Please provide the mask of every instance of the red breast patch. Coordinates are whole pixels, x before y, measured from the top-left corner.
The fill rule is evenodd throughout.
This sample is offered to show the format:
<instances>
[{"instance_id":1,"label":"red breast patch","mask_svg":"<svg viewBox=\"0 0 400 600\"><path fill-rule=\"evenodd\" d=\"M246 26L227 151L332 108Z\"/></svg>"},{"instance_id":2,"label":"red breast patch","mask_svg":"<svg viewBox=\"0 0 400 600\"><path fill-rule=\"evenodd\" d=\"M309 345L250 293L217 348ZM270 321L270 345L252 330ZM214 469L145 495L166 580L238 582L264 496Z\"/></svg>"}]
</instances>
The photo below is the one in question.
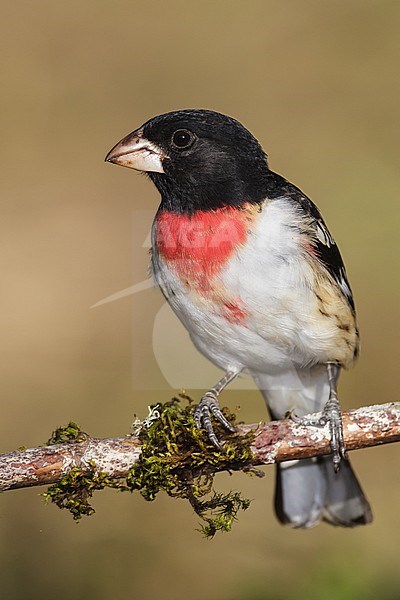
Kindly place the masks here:
<instances>
[{"instance_id":1,"label":"red breast patch","mask_svg":"<svg viewBox=\"0 0 400 600\"><path fill-rule=\"evenodd\" d=\"M187 215L165 211L159 212L156 219L156 247L158 252L170 265L184 283L203 292L210 289L211 280L221 269L232 255L237 247L244 244L247 237L249 226L253 220L254 212L250 210L227 207L212 211L198 211L192 215Z\"/></svg>"}]
</instances>

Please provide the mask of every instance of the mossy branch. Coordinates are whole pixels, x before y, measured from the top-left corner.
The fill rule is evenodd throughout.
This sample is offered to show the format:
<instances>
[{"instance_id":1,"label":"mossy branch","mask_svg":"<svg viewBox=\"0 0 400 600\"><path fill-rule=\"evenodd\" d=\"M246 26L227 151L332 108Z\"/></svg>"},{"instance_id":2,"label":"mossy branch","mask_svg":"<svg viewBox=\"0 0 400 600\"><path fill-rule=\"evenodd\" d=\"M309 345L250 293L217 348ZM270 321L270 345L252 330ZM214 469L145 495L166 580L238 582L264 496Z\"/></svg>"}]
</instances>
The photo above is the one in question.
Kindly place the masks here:
<instances>
[{"instance_id":1,"label":"mossy branch","mask_svg":"<svg viewBox=\"0 0 400 600\"><path fill-rule=\"evenodd\" d=\"M238 510L247 508L250 503L235 492L225 495L213 492L213 475L219 471L241 470L260 474L254 467L284 461L330 454L328 427L318 428L300 426L291 420L286 420L248 425L238 424L236 434L228 434L217 424L218 437L225 440L222 452L217 451L195 427L190 400L189 405L182 407L182 398L154 407L151 416L142 423L138 435L131 434L120 438L93 438L84 433L73 423L56 431L47 445L36 448L24 449L0 455L0 491L52 484L45 497L62 508L68 508L76 519L94 512L88 501L95 491L108 487L131 491L138 490L146 500L153 500L160 490L166 491L169 495L186 499L206 523L202 530L211 538L218 529L229 530ZM344 438L347 450L351 450L400 441L400 402L354 409L343 413ZM224 408L226 416L234 421L235 417Z\"/></svg>"},{"instance_id":2,"label":"mossy branch","mask_svg":"<svg viewBox=\"0 0 400 600\"><path fill-rule=\"evenodd\" d=\"M80 438L34 448L22 449L0 455L0 491L36 486L53 484L75 467L89 470L92 463L96 464L98 471L106 473L111 478L125 477L132 466L139 458L141 453L141 446L139 438L133 435L117 438L95 438L82 433ZM254 465L266 465L283 461L330 454L329 437L327 427L319 429L300 426L289 419L271 422L237 426L239 435L243 435L252 430L255 436L252 447ZM343 413L344 434L347 451L383 444L400 441L400 402L352 409ZM226 460L219 470L228 470Z\"/></svg>"}]
</instances>

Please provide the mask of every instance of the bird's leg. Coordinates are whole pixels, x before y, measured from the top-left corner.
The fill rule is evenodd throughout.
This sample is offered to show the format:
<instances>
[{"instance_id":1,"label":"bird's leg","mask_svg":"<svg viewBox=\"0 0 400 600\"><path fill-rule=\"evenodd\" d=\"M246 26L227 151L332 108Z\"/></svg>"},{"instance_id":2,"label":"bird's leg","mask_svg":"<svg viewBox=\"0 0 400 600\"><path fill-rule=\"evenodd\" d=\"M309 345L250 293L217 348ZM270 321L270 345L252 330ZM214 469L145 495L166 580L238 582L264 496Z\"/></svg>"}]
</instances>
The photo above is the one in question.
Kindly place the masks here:
<instances>
[{"instance_id":1,"label":"bird's leg","mask_svg":"<svg viewBox=\"0 0 400 600\"><path fill-rule=\"evenodd\" d=\"M228 430L235 433L235 429L229 421L224 416L220 409L218 401L218 396L236 376L240 373L240 369L227 371L223 378L210 390L202 397L194 412L194 419L198 429L204 428L211 442L221 451L222 448L213 429L211 421L211 414Z\"/></svg>"},{"instance_id":2,"label":"bird's leg","mask_svg":"<svg viewBox=\"0 0 400 600\"><path fill-rule=\"evenodd\" d=\"M323 427L329 422L331 440L330 444L333 455L333 463L335 472L339 471L340 462L342 458L346 458L343 430L342 416L337 394L337 382L340 368L338 364L331 362L326 363L330 391L328 400L325 405L320 418L297 417L291 412L291 417L295 422L306 426Z\"/></svg>"}]
</instances>

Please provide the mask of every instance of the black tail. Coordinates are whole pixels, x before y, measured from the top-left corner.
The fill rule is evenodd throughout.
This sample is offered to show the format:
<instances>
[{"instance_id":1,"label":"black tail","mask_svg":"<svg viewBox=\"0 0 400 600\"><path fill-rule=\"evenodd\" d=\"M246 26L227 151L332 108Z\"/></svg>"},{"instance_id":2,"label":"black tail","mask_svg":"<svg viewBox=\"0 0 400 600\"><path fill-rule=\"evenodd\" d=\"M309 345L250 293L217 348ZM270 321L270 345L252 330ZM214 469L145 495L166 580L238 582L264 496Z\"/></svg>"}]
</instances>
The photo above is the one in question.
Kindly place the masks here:
<instances>
[{"instance_id":1,"label":"black tail","mask_svg":"<svg viewBox=\"0 0 400 600\"><path fill-rule=\"evenodd\" d=\"M315 526L322 520L334 525L349 527L366 524L372 522L372 514L370 506L352 469L348 460L342 460L339 472L335 474L331 457L327 456L318 458L306 459L284 463L277 465L277 472L275 502L275 508L278 519L283 523L298 528L306 528Z\"/></svg>"}]
</instances>

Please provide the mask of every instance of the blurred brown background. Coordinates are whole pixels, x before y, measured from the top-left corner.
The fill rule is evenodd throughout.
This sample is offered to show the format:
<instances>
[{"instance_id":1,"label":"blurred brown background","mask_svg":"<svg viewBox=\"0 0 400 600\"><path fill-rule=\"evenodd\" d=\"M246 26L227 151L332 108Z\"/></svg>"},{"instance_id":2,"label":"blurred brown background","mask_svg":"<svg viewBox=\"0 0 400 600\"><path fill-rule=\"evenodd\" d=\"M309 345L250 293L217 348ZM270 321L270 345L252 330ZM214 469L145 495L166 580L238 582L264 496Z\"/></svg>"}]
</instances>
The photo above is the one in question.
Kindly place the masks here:
<instances>
[{"instance_id":1,"label":"blurred brown background","mask_svg":"<svg viewBox=\"0 0 400 600\"><path fill-rule=\"evenodd\" d=\"M1 5L1 240L1 401L1 452L45 442L54 427L73 419L94 436L125 434L135 413L145 417L148 403L169 399L173 392L153 356L153 322L163 303L160 293L153 289L90 309L95 302L145 279L148 259L145 241L158 193L144 177L103 163L106 152L123 136L157 113L188 107L212 108L235 116L254 132L269 153L271 167L302 187L320 207L343 252L358 306L362 336L362 357L356 369L342 377L341 398L346 407L398 399L399 214L398 119L400 100L399 57L400 2L383 0L316 1L127 1L19 1ZM0 500L0 566L2 599L151 599L238 600L400 598L398 543L400 486L398 446L362 450L352 456L375 511L374 525L356 530L341 530L322 525L311 531L294 531L279 527L272 514L273 469L260 481L241 475L218 477L221 489L236 488L255 500L231 533L207 542L194 530L198 522L184 502L163 497L148 505L141 497L104 492L95 497L96 515L76 526L69 515L43 504L36 489L3 494ZM233 391L224 394L224 402L233 408L240 403L242 420L253 421L267 417L258 393ZM173 365L175 340L172 336L169 356ZM205 372L203 388L213 383Z\"/></svg>"}]
</instances>

